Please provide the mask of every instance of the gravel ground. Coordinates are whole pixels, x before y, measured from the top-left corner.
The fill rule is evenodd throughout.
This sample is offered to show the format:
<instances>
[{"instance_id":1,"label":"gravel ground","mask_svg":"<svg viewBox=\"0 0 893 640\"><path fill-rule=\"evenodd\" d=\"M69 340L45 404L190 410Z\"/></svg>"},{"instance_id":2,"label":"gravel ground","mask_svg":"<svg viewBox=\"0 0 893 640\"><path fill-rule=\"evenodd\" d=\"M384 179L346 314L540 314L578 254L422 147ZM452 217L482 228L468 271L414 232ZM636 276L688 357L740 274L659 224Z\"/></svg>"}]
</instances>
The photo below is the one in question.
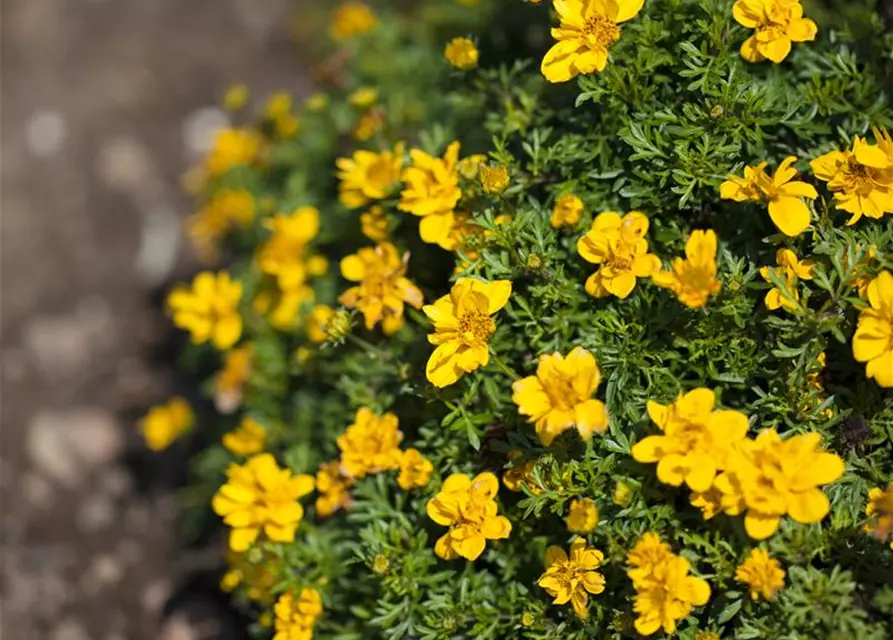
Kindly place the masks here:
<instances>
[{"instance_id":1,"label":"gravel ground","mask_svg":"<svg viewBox=\"0 0 893 640\"><path fill-rule=\"evenodd\" d=\"M305 92L287 27L293 11L291 0L6 0L2 20L2 163L0 364L2 368L2 424L0 452L0 561L0 627L4 640L187 640L240 637L199 571L215 560L177 546L175 488L183 478L184 452L181 446L161 456L149 455L141 446L134 424L149 405L186 386L169 367L172 332L159 307L162 289L195 268L179 231L190 205L179 189L179 178L207 144L211 130L226 116L213 105L231 81L247 81L260 95L277 88Z\"/></svg>"}]
</instances>

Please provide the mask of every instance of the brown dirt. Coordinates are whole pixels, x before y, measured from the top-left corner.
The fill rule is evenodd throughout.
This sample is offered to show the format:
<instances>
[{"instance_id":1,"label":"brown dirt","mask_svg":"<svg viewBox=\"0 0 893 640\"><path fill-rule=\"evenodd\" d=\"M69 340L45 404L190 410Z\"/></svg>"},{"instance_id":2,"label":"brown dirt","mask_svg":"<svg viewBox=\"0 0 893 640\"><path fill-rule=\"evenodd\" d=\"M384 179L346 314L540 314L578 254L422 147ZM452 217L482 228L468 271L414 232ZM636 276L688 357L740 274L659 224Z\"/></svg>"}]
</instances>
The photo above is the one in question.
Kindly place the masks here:
<instances>
[{"instance_id":1,"label":"brown dirt","mask_svg":"<svg viewBox=\"0 0 893 640\"><path fill-rule=\"evenodd\" d=\"M0 363L2 367L2 424L0 454L0 556L2 571L0 626L4 640L186 640L230 637L225 610L187 581L194 559L177 544L174 490L184 473L183 446L160 456L148 456L135 432L135 422L146 408L184 385L171 370L165 350L172 333L157 303L164 286L194 268L179 231L190 205L179 189L179 177L196 158L220 112L211 108L228 84L247 80L260 96L278 87L304 93L287 28L294 3L284 0L6 0L2 19L2 162ZM147 461L148 476L135 478L128 460ZM180 591L186 600L170 601Z\"/></svg>"}]
</instances>

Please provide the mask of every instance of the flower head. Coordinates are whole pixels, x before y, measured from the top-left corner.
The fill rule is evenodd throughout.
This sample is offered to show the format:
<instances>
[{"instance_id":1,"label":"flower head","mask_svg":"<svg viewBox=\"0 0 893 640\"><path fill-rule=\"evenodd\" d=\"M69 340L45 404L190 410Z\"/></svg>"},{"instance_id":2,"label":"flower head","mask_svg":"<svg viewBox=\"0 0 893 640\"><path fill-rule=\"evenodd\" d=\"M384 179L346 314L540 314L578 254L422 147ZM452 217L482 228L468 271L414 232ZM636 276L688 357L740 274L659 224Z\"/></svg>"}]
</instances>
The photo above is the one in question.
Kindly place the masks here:
<instances>
[{"instance_id":1,"label":"flower head","mask_svg":"<svg viewBox=\"0 0 893 640\"><path fill-rule=\"evenodd\" d=\"M741 45L740 54L748 62L757 62L768 59L775 63L781 63L790 52L792 42L814 41L818 26L811 20L802 17L803 9L800 0L737 0L733 6L733 15L736 21L746 28L754 29L754 33Z\"/></svg>"},{"instance_id":2,"label":"flower head","mask_svg":"<svg viewBox=\"0 0 893 640\"><path fill-rule=\"evenodd\" d=\"M271 604L273 600L272 590L278 579L276 569L278 561L272 554L260 554L260 559L255 559L253 554L240 553L229 551L226 555L226 560L229 568L222 578L220 584L221 590L227 593L234 591L239 585L244 585L244 592L250 600L267 605Z\"/></svg>"},{"instance_id":3,"label":"flower head","mask_svg":"<svg viewBox=\"0 0 893 640\"><path fill-rule=\"evenodd\" d=\"M266 432L263 426L251 417L246 416L242 420L239 425L235 430L225 434L222 438L222 442L225 448L235 455L243 457L261 452L263 450L266 438Z\"/></svg>"},{"instance_id":4,"label":"flower head","mask_svg":"<svg viewBox=\"0 0 893 640\"><path fill-rule=\"evenodd\" d=\"M556 199L550 220L551 226L555 229L566 226L573 226L577 224L581 218L583 210L583 203L581 199L573 194L563 194Z\"/></svg>"},{"instance_id":5,"label":"flower head","mask_svg":"<svg viewBox=\"0 0 893 640\"><path fill-rule=\"evenodd\" d=\"M601 374L593 354L578 346L565 357L558 353L542 356L539 362L536 375L527 377L513 383L513 401L518 405L520 414L529 416L529 421L535 424L537 434L544 445L549 446L555 438L568 429L575 427L582 437L587 440L595 433L603 433L608 424L608 416L604 403L592 398L601 380Z\"/></svg>"},{"instance_id":6,"label":"flower head","mask_svg":"<svg viewBox=\"0 0 893 640\"><path fill-rule=\"evenodd\" d=\"M350 105L358 109L367 109L374 105L378 100L379 96L378 90L373 87L360 87L351 93L348 98L348 101Z\"/></svg>"},{"instance_id":7,"label":"flower head","mask_svg":"<svg viewBox=\"0 0 893 640\"><path fill-rule=\"evenodd\" d=\"M318 495L315 504L317 515L321 517L328 517L340 509L346 507L350 502L349 488L353 485L353 478L345 475L342 471L342 463L338 460L333 460L320 466L316 475L316 487Z\"/></svg>"},{"instance_id":8,"label":"flower head","mask_svg":"<svg viewBox=\"0 0 893 640\"><path fill-rule=\"evenodd\" d=\"M353 135L356 140L363 142L370 140L375 134L383 130L385 123L385 112L380 108L373 108L365 113L358 119L353 131Z\"/></svg>"},{"instance_id":9,"label":"flower head","mask_svg":"<svg viewBox=\"0 0 893 640\"><path fill-rule=\"evenodd\" d=\"M457 141L449 145L443 158L436 158L416 149L410 151L412 165L402 170L401 177L404 187L398 209L421 217L419 228L420 235L425 242L443 245L447 242L454 223L454 210L462 194L458 184L458 172L457 165L460 145Z\"/></svg>"},{"instance_id":10,"label":"flower head","mask_svg":"<svg viewBox=\"0 0 893 640\"><path fill-rule=\"evenodd\" d=\"M711 295L715 295L722 288L717 276L717 237L713 230L697 230L692 232L685 246L686 258L675 258L670 272L656 272L652 278L655 285L672 290L681 303L692 309L704 306Z\"/></svg>"},{"instance_id":11,"label":"flower head","mask_svg":"<svg viewBox=\"0 0 893 640\"><path fill-rule=\"evenodd\" d=\"M265 221L264 225L271 233L258 250L257 261L261 272L275 278L278 286L282 290L294 290L304 286L310 276L323 274L328 266L320 262L321 257L310 258L308 248L310 241L317 236L319 228L319 211L314 207L301 207L289 214L277 214Z\"/></svg>"},{"instance_id":12,"label":"flower head","mask_svg":"<svg viewBox=\"0 0 893 640\"><path fill-rule=\"evenodd\" d=\"M263 453L252 457L243 465L231 464L227 470L227 482L219 488L212 500L212 508L231 528L229 544L231 550L240 552L246 550L258 537L262 530L268 539L277 542L292 542L304 512L298 499L314 490L314 477L306 474L294 476L289 469L279 467L272 455Z\"/></svg>"},{"instance_id":13,"label":"flower head","mask_svg":"<svg viewBox=\"0 0 893 640\"><path fill-rule=\"evenodd\" d=\"M557 41L546 54L541 65L541 71L549 82L565 82L580 74L587 74L603 70L607 63L609 49L621 36L619 24L635 17L641 9L644 0L555 0L554 5L560 20L560 26L551 30L552 37Z\"/></svg>"},{"instance_id":14,"label":"flower head","mask_svg":"<svg viewBox=\"0 0 893 640\"><path fill-rule=\"evenodd\" d=\"M604 554L595 548L587 547L585 539L577 538L571 543L569 555L559 546L548 546L545 559L546 570L536 583L546 590L549 595L554 598L553 604L562 605L570 601L576 615L582 619L588 618L588 594L600 595L605 589L605 580L603 575L596 571L604 561Z\"/></svg>"},{"instance_id":15,"label":"flower head","mask_svg":"<svg viewBox=\"0 0 893 640\"><path fill-rule=\"evenodd\" d=\"M250 91L247 85L242 83L237 83L228 87L224 95L222 102L224 108L230 111L237 111L242 109L247 103L250 97Z\"/></svg>"},{"instance_id":16,"label":"flower head","mask_svg":"<svg viewBox=\"0 0 893 640\"><path fill-rule=\"evenodd\" d=\"M314 589L309 587L303 587L297 597L291 592L286 592L280 596L274 607L275 619L275 634L272 640L311 640L315 623L322 612L322 602L318 592Z\"/></svg>"},{"instance_id":17,"label":"flower head","mask_svg":"<svg viewBox=\"0 0 893 640\"><path fill-rule=\"evenodd\" d=\"M542 489L537 485L532 475L536 462L532 460L526 460L522 452L517 450L511 450L508 455L510 466L503 474L502 479L503 483L508 490L514 492L521 492L525 487L534 494L538 494L542 493Z\"/></svg>"},{"instance_id":18,"label":"flower head","mask_svg":"<svg viewBox=\"0 0 893 640\"><path fill-rule=\"evenodd\" d=\"M893 481L887 485L886 489L880 487L872 488L869 492L865 513L869 520L865 528L869 532L877 539L882 542L890 541L890 548L893 549Z\"/></svg>"},{"instance_id":19,"label":"flower head","mask_svg":"<svg viewBox=\"0 0 893 640\"><path fill-rule=\"evenodd\" d=\"M745 530L751 538L759 540L769 538L778 530L782 516L788 515L798 523L807 524L820 522L830 511L830 500L819 487L836 481L844 473L844 461L835 454L824 452L821 448L821 435L813 432L795 435L783 441L774 429L765 429L754 439L739 442L727 460L726 470L715 479L715 486L722 495L721 501L726 514L735 515L745 510Z\"/></svg>"},{"instance_id":20,"label":"flower head","mask_svg":"<svg viewBox=\"0 0 893 640\"><path fill-rule=\"evenodd\" d=\"M210 341L217 349L226 350L233 346L241 336L243 323L237 307L242 297L242 283L233 280L225 270L215 273L204 271L195 277L190 288L179 284L169 293L167 300L167 304L173 316L173 322L177 327L189 331L192 342L198 344Z\"/></svg>"},{"instance_id":21,"label":"flower head","mask_svg":"<svg viewBox=\"0 0 893 640\"><path fill-rule=\"evenodd\" d=\"M483 551L487 541L508 538L512 526L506 517L498 515L498 507L495 499L498 489L498 480L492 473L486 472L471 478L465 474L454 473L445 480L440 492L426 504L427 514L435 523L449 527L449 531L439 538L434 546L437 557L448 560L462 557L471 560L477 559Z\"/></svg>"},{"instance_id":22,"label":"flower head","mask_svg":"<svg viewBox=\"0 0 893 640\"><path fill-rule=\"evenodd\" d=\"M648 532L641 537L627 555L627 562L630 567L626 572L634 584L646 582L651 579L657 567L673 555L670 546L661 540L657 534Z\"/></svg>"},{"instance_id":23,"label":"flower head","mask_svg":"<svg viewBox=\"0 0 893 640\"><path fill-rule=\"evenodd\" d=\"M337 41L342 41L369 32L377 26L378 20L370 7L362 2L354 1L349 1L342 4L335 12L329 26L330 36Z\"/></svg>"},{"instance_id":24,"label":"flower head","mask_svg":"<svg viewBox=\"0 0 893 640\"><path fill-rule=\"evenodd\" d=\"M785 573L778 561L770 557L767 551L759 548L754 548L744 562L736 568L735 577L737 581L747 585L750 590L750 595L753 600L761 598L768 600L772 598L777 590L783 588Z\"/></svg>"},{"instance_id":25,"label":"flower head","mask_svg":"<svg viewBox=\"0 0 893 640\"><path fill-rule=\"evenodd\" d=\"M444 54L447 61L454 67L461 70L468 70L477 66L479 58L479 52L473 41L467 38L461 37L453 38L447 45Z\"/></svg>"},{"instance_id":26,"label":"flower head","mask_svg":"<svg viewBox=\"0 0 893 640\"><path fill-rule=\"evenodd\" d=\"M428 341L436 346L426 365L426 376L429 382L441 388L454 383L463 375L489 363L489 341L496 328L496 323L492 316L505 306L511 294L512 286L510 281L502 280L487 282L469 278L460 278L453 286L449 295L444 296L431 305L423 307L424 312L434 325L434 332L428 335Z\"/></svg>"},{"instance_id":27,"label":"flower head","mask_svg":"<svg viewBox=\"0 0 893 640\"><path fill-rule=\"evenodd\" d=\"M799 260L795 253L789 249L781 248L776 252L776 261L779 266L772 270L777 278L785 281L788 292L795 297L793 301L775 286L766 293L765 304L769 310L775 310L783 306L789 309L796 309L799 296L796 287L797 280L812 280L812 271L815 264L812 260ZM765 281L772 284L769 267L762 267L759 272Z\"/></svg>"},{"instance_id":28,"label":"flower head","mask_svg":"<svg viewBox=\"0 0 893 640\"><path fill-rule=\"evenodd\" d=\"M341 452L341 466L345 475L351 478L361 478L367 475L398 468L402 455L398 445L404 436L400 430L397 416L392 413L386 413L380 416L364 406L357 411L355 420L336 441Z\"/></svg>"},{"instance_id":29,"label":"flower head","mask_svg":"<svg viewBox=\"0 0 893 640\"><path fill-rule=\"evenodd\" d=\"M402 260L393 244L385 242L373 247L362 248L355 254L345 257L341 262L341 272L345 279L358 283L344 292L339 298L339 302L347 308L356 308L363 313L366 328L371 330L381 321L385 333L390 336L403 326L404 302L419 309L423 302L423 295L419 288L405 277L409 254L404 253Z\"/></svg>"},{"instance_id":30,"label":"flower head","mask_svg":"<svg viewBox=\"0 0 893 640\"><path fill-rule=\"evenodd\" d=\"M219 241L233 228L244 228L250 225L254 219L256 210L254 197L248 190L227 188L217 191L200 211L187 219L186 228L187 234L201 261L209 264L219 259Z\"/></svg>"},{"instance_id":31,"label":"flower head","mask_svg":"<svg viewBox=\"0 0 893 640\"><path fill-rule=\"evenodd\" d=\"M352 209L363 207L372 201L384 199L399 181L403 163L404 145L398 142L393 151L387 150L380 153L363 150L356 151L351 158L340 158L335 162L338 169L337 176L339 180L339 200L345 206Z\"/></svg>"},{"instance_id":32,"label":"flower head","mask_svg":"<svg viewBox=\"0 0 893 640\"><path fill-rule=\"evenodd\" d=\"M856 330L852 342L854 358L859 362L866 362L866 376L875 380L879 386L886 388L893 387L893 275L888 271L883 271L867 286L867 294L870 307L863 309L860 313Z\"/></svg>"},{"instance_id":33,"label":"flower head","mask_svg":"<svg viewBox=\"0 0 893 640\"><path fill-rule=\"evenodd\" d=\"M258 132L241 129L222 129L216 135L211 150L205 160L205 167L210 176L219 176L238 166L251 164L257 159L261 148L261 136Z\"/></svg>"},{"instance_id":34,"label":"flower head","mask_svg":"<svg viewBox=\"0 0 893 640\"><path fill-rule=\"evenodd\" d=\"M423 456L420 451L414 448L408 448L401 454L399 462L400 471L397 480L398 485L402 489L408 491L414 488L423 488L429 483L433 470L433 466L430 460Z\"/></svg>"},{"instance_id":35,"label":"flower head","mask_svg":"<svg viewBox=\"0 0 893 640\"><path fill-rule=\"evenodd\" d=\"M634 582L636 593L634 600L634 609L636 613L635 628L638 633L645 636L652 635L661 629L668 634L674 634L678 621L687 618L693 607L705 605L709 600L711 591L709 585L705 580L689 575L690 565L688 559L670 553L664 560L655 565L652 574L645 580Z\"/></svg>"},{"instance_id":36,"label":"flower head","mask_svg":"<svg viewBox=\"0 0 893 640\"><path fill-rule=\"evenodd\" d=\"M598 270L588 278L585 285L587 293L595 297L611 295L624 299L631 293L636 284L636 278L645 278L653 276L660 268L660 261L655 255L648 253L648 242L645 238L649 225L648 219L644 214L634 211L622 217L617 212L604 212L597 216L590 231L577 242L577 250L579 255L589 262L601 266Z\"/></svg>"},{"instance_id":37,"label":"flower head","mask_svg":"<svg viewBox=\"0 0 893 640\"><path fill-rule=\"evenodd\" d=\"M480 167L479 172L479 179L485 193L492 194L498 194L503 192L508 186L510 182L510 177L508 168L505 165L491 166L485 164Z\"/></svg>"},{"instance_id":38,"label":"flower head","mask_svg":"<svg viewBox=\"0 0 893 640\"><path fill-rule=\"evenodd\" d=\"M794 156L788 156L782 162L771 179L765 172L765 162L755 167L745 167L743 179L733 175L719 187L721 197L739 202L748 201L763 202L767 204L769 215L776 227L787 236L794 237L806 230L810 221L810 211L803 199L816 199L818 195L814 187L807 183L793 179L798 174L791 166L798 159Z\"/></svg>"},{"instance_id":39,"label":"flower head","mask_svg":"<svg viewBox=\"0 0 893 640\"><path fill-rule=\"evenodd\" d=\"M383 242L388 240L390 223L388 216L380 205L376 205L360 215L361 230L364 236L375 242Z\"/></svg>"},{"instance_id":40,"label":"flower head","mask_svg":"<svg viewBox=\"0 0 893 640\"><path fill-rule=\"evenodd\" d=\"M745 415L736 411L714 409L715 395L713 391L705 388L699 388L680 395L673 404L665 406L652 401L647 404L649 416L662 432L662 435L648 436L633 446L632 455L636 461L646 463L657 462L657 476L661 482L679 487L683 482L695 492L705 492L710 488L718 471L724 468L733 447L745 438L748 428L748 421Z\"/></svg>"},{"instance_id":41,"label":"flower head","mask_svg":"<svg viewBox=\"0 0 893 640\"><path fill-rule=\"evenodd\" d=\"M194 415L190 406L186 400L181 397L174 397L164 404L152 407L147 414L139 423L139 428L148 447L154 451L161 451L167 448L177 439L193 427L195 420Z\"/></svg>"},{"instance_id":42,"label":"flower head","mask_svg":"<svg viewBox=\"0 0 893 640\"><path fill-rule=\"evenodd\" d=\"M591 499L587 498L571 500L568 515L566 519L566 524L569 531L573 533L583 534L591 532L597 527L599 515L597 507Z\"/></svg>"},{"instance_id":43,"label":"flower head","mask_svg":"<svg viewBox=\"0 0 893 640\"><path fill-rule=\"evenodd\" d=\"M883 147L868 144L863 138L856 136L851 149L842 151L832 151L811 161L810 165L816 177L827 183L828 189L834 193L835 207L852 214L846 225L852 225L864 215L875 220L881 218L884 213L893 213L893 148Z\"/></svg>"},{"instance_id":44,"label":"flower head","mask_svg":"<svg viewBox=\"0 0 893 640\"><path fill-rule=\"evenodd\" d=\"M214 398L215 406L220 413L228 414L236 410L242 402L242 395L244 386L250 377L253 368L254 354L254 347L250 343L228 351L224 356L224 365L214 378Z\"/></svg>"},{"instance_id":45,"label":"flower head","mask_svg":"<svg viewBox=\"0 0 893 640\"><path fill-rule=\"evenodd\" d=\"M307 335L310 341L317 344L322 344L329 338L328 325L336 312L328 305L321 304L315 306L311 311L307 320L306 328Z\"/></svg>"}]
</instances>

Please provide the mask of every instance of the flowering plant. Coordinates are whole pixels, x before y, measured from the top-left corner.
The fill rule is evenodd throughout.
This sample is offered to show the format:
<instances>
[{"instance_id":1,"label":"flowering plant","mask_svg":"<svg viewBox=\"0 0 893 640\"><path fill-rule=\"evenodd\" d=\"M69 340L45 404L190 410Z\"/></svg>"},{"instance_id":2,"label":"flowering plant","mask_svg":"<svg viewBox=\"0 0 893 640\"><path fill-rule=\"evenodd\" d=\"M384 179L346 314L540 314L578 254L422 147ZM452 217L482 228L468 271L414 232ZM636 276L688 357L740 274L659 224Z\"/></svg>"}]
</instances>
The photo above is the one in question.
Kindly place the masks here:
<instances>
[{"instance_id":1,"label":"flowering plant","mask_svg":"<svg viewBox=\"0 0 893 640\"><path fill-rule=\"evenodd\" d=\"M186 430L212 441L196 458L192 495L228 530L230 551L225 586L254 618L256 637L283 639L621 638L677 635L688 640L779 638L884 638L893 636L893 121L893 35L865 0L829 6L797 0L424 0L405 14L351 0L331 10L331 54L316 74L327 89L295 109L278 95L260 123L223 132L193 181L200 205L188 228L202 256L231 258L170 294L171 320L192 338L190 362L209 379L219 418L185 427L162 412L148 420L158 449ZM186 518L197 529L208 511L194 506Z\"/></svg>"}]
</instances>

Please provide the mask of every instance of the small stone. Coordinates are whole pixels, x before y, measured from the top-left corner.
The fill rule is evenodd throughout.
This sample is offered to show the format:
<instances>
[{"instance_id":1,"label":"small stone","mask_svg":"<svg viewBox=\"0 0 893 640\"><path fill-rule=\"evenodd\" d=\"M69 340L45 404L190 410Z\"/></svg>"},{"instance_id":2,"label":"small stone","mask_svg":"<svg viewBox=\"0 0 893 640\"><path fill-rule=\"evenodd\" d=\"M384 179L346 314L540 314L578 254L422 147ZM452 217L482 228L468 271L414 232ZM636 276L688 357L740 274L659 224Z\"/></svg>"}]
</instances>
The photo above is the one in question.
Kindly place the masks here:
<instances>
[{"instance_id":1,"label":"small stone","mask_svg":"<svg viewBox=\"0 0 893 640\"><path fill-rule=\"evenodd\" d=\"M170 275L176 263L181 237L181 221L172 208L165 206L154 206L146 210L141 217L140 244L135 261L136 271L143 285L150 289L161 285Z\"/></svg>"},{"instance_id":2,"label":"small stone","mask_svg":"<svg viewBox=\"0 0 893 640\"><path fill-rule=\"evenodd\" d=\"M32 471L28 471L23 474L21 481L21 489L26 501L32 506L39 510L43 510L49 507L54 502L54 490L51 483L43 476Z\"/></svg>"},{"instance_id":3,"label":"small stone","mask_svg":"<svg viewBox=\"0 0 893 640\"><path fill-rule=\"evenodd\" d=\"M86 498L81 504L77 514L77 522L79 530L88 533L95 533L108 527L114 522L114 507L110 498L105 495L93 495Z\"/></svg>"},{"instance_id":4,"label":"small stone","mask_svg":"<svg viewBox=\"0 0 893 640\"><path fill-rule=\"evenodd\" d=\"M67 127L63 116L56 111L47 109L35 112L26 123L25 136L26 143L31 153L38 157L45 158L56 155L63 147L67 134Z\"/></svg>"},{"instance_id":5,"label":"small stone","mask_svg":"<svg viewBox=\"0 0 893 640\"><path fill-rule=\"evenodd\" d=\"M196 110L187 117L183 124L182 133L185 145L190 152L196 155L204 155L211 149L215 135L220 130L229 126L229 118L225 111L218 107L205 107Z\"/></svg>"},{"instance_id":6,"label":"small stone","mask_svg":"<svg viewBox=\"0 0 893 640\"><path fill-rule=\"evenodd\" d=\"M152 183L153 167L149 152L145 145L130 137L119 137L105 142L100 146L97 162L97 172L100 179L108 188L123 192L134 192L146 187L146 182Z\"/></svg>"},{"instance_id":7,"label":"small stone","mask_svg":"<svg viewBox=\"0 0 893 640\"><path fill-rule=\"evenodd\" d=\"M104 589L114 586L121 582L124 574L124 570L122 565L117 558L109 554L104 554L95 558L91 563L87 569L82 580L83 589L89 593L94 594Z\"/></svg>"},{"instance_id":8,"label":"small stone","mask_svg":"<svg viewBox=\"0 0 893 640\"><path fill-rule=\"evenodd\" d=\"M167 620L161 631L160 640L202 640L197 628L192 625L188 619L182 614L176 614Z\"/></svg>"},{"instance_id":9,"label":"small stone","mask_svg":"<svg viewBox=\"0 0 893 640\"><path fill-rule=\"evenodd\" d=\"M117 466L114 466L103 472L99 480L100 489L107 495L112 498L121 498L132 488L132 478L126 471Z\"/></svg>"},{"instance_id":10,"label":"small stone","mask_svg":"<svg viewBox=\"0 0 893 640\"><path fill-rule=\"evenodd\" d=\"M90 640L90 636L80 624L73 620L65 620L55 627L51 635L51 640Z\"/></svg>"},{"instance_id":11,"label":"small stone","mask_svg":"<svg viewBox=\"0 0 893 640\"><path fill-rule=\"evenodd\" d=\"M151 615L156 615L161 612L171 593L171 588L170 583L165 580L155 580L147 585L143 591L141 597L141 604L144 610Z\"/></svg>"}]
</instances>

